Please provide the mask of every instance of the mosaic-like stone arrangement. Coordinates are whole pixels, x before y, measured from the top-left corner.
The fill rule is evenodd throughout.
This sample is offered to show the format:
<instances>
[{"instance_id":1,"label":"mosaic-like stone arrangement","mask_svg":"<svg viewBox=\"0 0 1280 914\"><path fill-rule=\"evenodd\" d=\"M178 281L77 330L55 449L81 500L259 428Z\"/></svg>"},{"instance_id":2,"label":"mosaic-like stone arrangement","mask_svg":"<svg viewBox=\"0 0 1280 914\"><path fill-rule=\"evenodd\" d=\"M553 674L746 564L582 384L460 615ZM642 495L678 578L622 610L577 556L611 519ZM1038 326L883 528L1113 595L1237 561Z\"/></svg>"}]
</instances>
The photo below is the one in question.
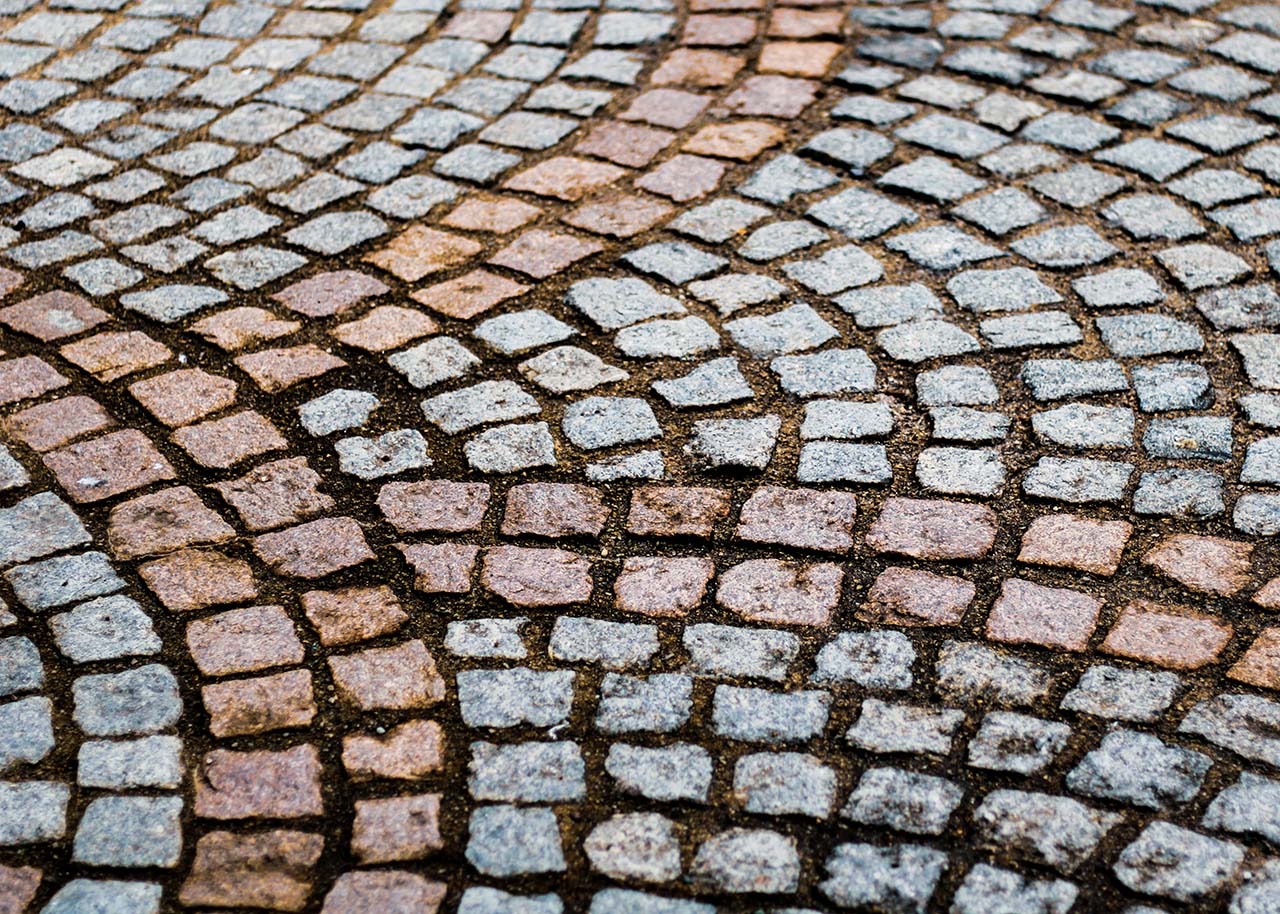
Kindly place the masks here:
<instances>
[{"instance_id":1,"label":"mosaic-like stone arrangement","mask_svg":"<svg viewBox=\"0 0 1280 914\"><path fill-rule=\"evenodd\" d=\"M828 914L1280 912L1280 310L1279 7L1180 0L1114 7L1083 0L958 0L934 4L738 0L304 0L0 0L0 914L276 911L334 914Z\"/></svg>"}]
</instances>

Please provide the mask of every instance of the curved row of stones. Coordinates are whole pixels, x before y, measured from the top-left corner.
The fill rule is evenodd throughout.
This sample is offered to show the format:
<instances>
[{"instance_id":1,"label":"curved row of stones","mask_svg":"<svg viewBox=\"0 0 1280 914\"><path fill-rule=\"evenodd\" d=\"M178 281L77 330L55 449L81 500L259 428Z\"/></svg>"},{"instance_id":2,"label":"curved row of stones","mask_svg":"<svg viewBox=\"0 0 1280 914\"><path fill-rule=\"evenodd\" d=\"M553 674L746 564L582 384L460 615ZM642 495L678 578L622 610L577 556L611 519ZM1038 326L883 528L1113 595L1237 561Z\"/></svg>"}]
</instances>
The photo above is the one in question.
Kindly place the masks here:
<instances>
[{"instance_id":1,"label":"curved row of stones","mask_svg":"<svg viewBox=\"0 0 1280 914\"><path fill-rule=\"evenodd\" d=\"M558 421L492 427L459 443L470 467L505 473L578 461L581 456L670 436L674 453L637 449L587 466L596 478L651 476L679 467L779 466L802 481L888 482L893 474L884 446L861 439L918 437L886 411L898 396L928 407L933 445L910 453L918 483L935 492L992 496L1005 490L1016 445L1095 455L1013 460L1024 493L1076 501L1126 501L1142 513L1211 516L1227 510L1244 533L1275 532L1277 501L1266 489L1226 493L1225 484L1275 485L1277 444L1241 428L1215 390L1244 376L1262 392L1275 386L1274 334L1251 332L1277 323L1275 294L1224 238L1266 238L1272 127L1252 117L1200 113L1194 100L1260 97L1266 82L1222 64L1191 69L1192 58L1160 50L1104 50L1083 34L1036 26L1013 39L1017 54L966 43L1009 31L1009 15L941 32L958 50L916 35L922 20L854 16L888 33L860 41L852 52L898 66L853 64L836 77L856 93L819 102L817 77L832 69L845 19L833 10L785 11L772 19L753 76L741 54L696 48L751 45L759 26L750 12L688 19L681 42L647 77L648 91L579 89L551 79L637 84L646 52L595 48L653 44L676 27L666 13L529 11L493 58L480 35L500 44L515 20L510 12L465 10L433 40L419 41L435 14L397 11L359 26L364 42L324 43L354 26L347 14L288 14L268 32L269 13L228 10L199 20L200 37L170 41L172 26L145 16L108 28L97 14L40 13L14 26L12 40L70 46L94 34L87 80L122 71L130 58L115 45L173 48L144 55L106 93L135 101L64 102L77 86L42 47L14 43L16 72L43 65L53 78L13 80L8 107L35 120L45 111L63 131L70 111L106 109L81 132L105 136L77 150L34 122L6 128L15 221L7 256L25 268L55 268L91 293L236 351L298 331L299 322L242 306L191 322L188 318L307 266L310 256L256 245L197 261L208 250L279 232L292 247L328 257L363 245L382 278L349 270L315 276L272 295L295 315L327 319L408 284L414 299L466 333L440 334L440 321L392 304L326 327L337 345L380 354L415 387L454 387L423 402L427 420L447 435L543 414ZM716 253L668 235L623 252L618 265L663 281L679 298L636 279L605 277L572 285L565 306L512 309L541 280L664 223L676 235L718 246ZM1023 431L995 406L1026 394L1001 388L986 365L960 363L912 378L892 368L979 353L1000 366L1026 348L1044 352L1016 364L1036 400L1091 399L1048 411ZM1196 49L1269 73L1268 39L1257 33L1155 23L1138 40ZM239 354L235 363L267 390L318 377L351 361L305 344ZM417 429L394 429L339 445L344 470L426 464L429 448ZM109 337L66 353L84 368L153 362L145 341ZM783 120L811 111L872 126L823 130L775 156ZM1103 107L1121 127L980 87L981 80L1024 85L1038 95ZM315 406L352 427L369 423L377 395L358 390ZM632 168L637 195L594 195L562 219L601 241L529 224L619 182ZM882 393L881 407L812 403L802 415L774 409L779 393L808 398ZM151 275L190 270L199 261L217 282L125 291ZM1132 16L1052 8L1050 22L1112 30ZM677 214L660 196L688 204L728 182L728 163L762 157L764 166L737 167L736 192ZM1275 396L1250 392L1237 406L1252 425L1274 426ZM888 358L878 379L863 351L825 344L864 335ZM885 275L921 276L920 270L949 273L943 299L923 282L885 283ZM1197 321L1174 318L1168 283L1196 300ZM114 119L174 99L145 124L111 128ZM1026 52L1085 63L1056 78ZM385 220L416 221L462 200L436 227L395 228ZM205 99L202 82L243 78L239 93ZM213 195L184 207L146 202L161 188L180 205L194 186ZM464 181L498 183L517 197L468 196ZM589 334L614 333L614 351L593 352L579 344ZM391 133L355 150L340 128ZM914 226L946 215L983 229L990 241L950 225ZM456 172L456 157L495 159L501 168ZM590 127L576 119L621 103L618 119ZM901 71L935 64L979 82ZM691 371L668 361L700 359L729 344L740 354L707 358ZM188 87L176 60L211 74ZM1080 217L1112 223L1119 248ZM1145 135L1172 118L1175 144ZM197 126L222 143L174 140ZM124 168L127 172L77 192L61 190ZM257 188L274 212L237 201ZM216 214L179 235L192 210ZM370 209L336 209L373 184L363 199ZM1239 159L1244 172L1214 167L1213 157ZM1209 219L1155 193L1165 187ZM592 47L573 60L560 47L584 42ZM1266 29L1265 16L1240 14L1243 25ZM891 88L903 102L855 92ZM113 246L137 267L97 255ZM988 267L1010 253L1029 266ZM309 174L307 156L338 171ZM416 104L406 85L444 107ZM668 85L721 88L718 97ZM1082 154L1115 170L1069 162ZM60 298L30 308L78 306ZM567 408L538 394L572 396ZM501 303L505 314L470 322ZM520 171L521 150L539 160ZM1265 118L1268 96L1249 107ZM1160 83L1191 100L1145 87Z\"/></svg>"},{"instance_id":2,"label":"curved row of stones","mask_svg":"<svg viewBox=\"0 0 1280 914\"><path fill-rule=\"evenodd\" d=\"M1255 612L1278 603L1273 547L1221 536L1277 533L1280 358L1268 252L1239 246L1276 232L1268 75L1280 68L1270 8L1130 12L1080 2L955 4L953 10L694 4L690 11L559 3L506 11L495 3L294 9L171 2L12 9L0 46L4 127L4 342L19 353L0 364L7 433L31 475L91 510L135 602L70 610L91 654L79 660L55 624L13 619L44 656L135 670L164 643L194 687L181 728L193 774L176 805L177 766L147 782L80 786L153 791L58 817L56 780L2 808L19 827L60 819L38 834L19 832L4 876L41 911L262 906L273 910L676 911L775 907L1063 911L1135 898L1250 914L1277 904L1274 703L1280 640ZM452 467L462 474L568 473L618 490L426 481ZM732 496L714 486L631 489L626 480L753 471L775 485ZM1023 518L1015 494L1089 507ZM36 705L10 705L36 749L44 734ZM84 560L48 567L59 586L77 586ZM174 726L171 694L137 734ZM158 773L177 742L137 744ZM37 784L38 759L22 758L3 776ZM793 487L795 482L865 487L866 496ZM992 510L934 495L992 499Z\"/></svg>"},{"instance_id":3,"label":"curved row of stones","mask_svg":"<svg viewBox=\"0 0 1280 914\"><path fill-rule=\"evenodd\" d=\"M174 732L184 709L175 672L159 659L162 643L138 595L96 543L76 512L53 492L37 490L24 466L0 445L1 488L20 497L11 507L0 509L0 568L17 605L0 607L0 775L0 846L30 849L18 866L0 866L0 905L21 912L41 887L47 848L70 837L67 855L86 875L59 885L44 911L81 912L109 897L122 910L156 909L163 887L154 881L121 881L110 870L172 868L181 857L183 742Z\"/></svg>"},{"instance_id":4,"label":"curved row of stones","mask_svg":"<svg viewBox=\"0 0 1280 914\"><path fill-rule=\"evenodd\" d=\"M707 607L715 565L695 541L730 534L736 540L842 554L852 548L929 563L983 559L1000 537L992 512L965 504L889 498L857 543L855 499L849 494L765 487L735 511L719 489L666 487L638 490L625 516L624 533L642 540L674 538L692 555L647 555L640 544L625 550L611 590L621 611L680 621L676 627L579 617L578 604L600 608L588 553L524 544L481 548L456 538L483 529L492 498L487 485L429 481L386 484L376 502L397 534L411 537L399 547L421 594L466 594L474 581L517 611L553 612L542 626L521 615L462 619L443 625L444 671L454 673L461 721L483 737L469 746L467 858L482 875L500 878L567 869L554 811L513 804L583 801L588 777L579 742L598 732L611 739L603 770L618 791L665 803L714 801L715 757L690 739L707 713L708 736L740 747L719 763L732 791L715 811L828 818L834 814L840 780L853 777L844 743L868 753L934 759L926 771L854 763L861 775L839 815L852 821L918 835L941 834L968 792L937 764L953 754L971 769L1035 777L1057 773L1073 795L1171 812L1202 794L1215 756L1134 729L1166 720L1178 703L1179 733L1268 765L1280 763L1280 743L1257 736L1275 726L1280 705L1243 692L1217 697L1177 676L1104 663L1088 664L1071 688L1041 660L1016 657L962 637L937 646L879 626L820 636L839 600L843 563L748 559L723 569ZM443 740L438 726L415 716L445 698L446 686L425 644L399 635L409 618L389 588L357 586L302 595L303 624L275 605L218 611L186 625L186 643L201 672L217 677L269 671L304 656L297 625L307 625L326 647L382 641L326 661L341 702L362 711L394 711L412 718L342 739L342 763L350 779L419 779L442 767ZM110 512L107 542L128 558L177 549L138 568L155 597L176 613L254 599L257 594L245 563L198 547L230 541L232 528L183 487L123 501ZM296 459L266 465L221 492L250 530L303 522L253 539L256 555L286 576L321 579L376 558L350 518L304 520L334 507ZM310 818L326 810L318 755L308 742L284 749L209 752L194 782L196 815L215 820ZM301 905L321 842L312 832L270 832L252 842L218 829L202 839L181 898L230 905L270 890L282 910ZM971 814L984 840L1070 875L1125 817L1045 792L991 791ZM1211 895L1246 872L1242 847L1159 820L1115 865L1123 885L1175 899ZM1216 663L1232 632L1212 615L1139 601L1126 606L1101 644L1102 652L1185 671ZM985 614L988 640L1079 652L1085 648L1102 606L1084 593L1013 577ZM308 671L285 672L206 685L202 698L215 737L262 734L312 723L317 712ZM1260 580L1249 544L1177 534L1147 551L1142 561L1181 586L1183 596L1250 594L1257 605L1273 606L1278 582ZM700 844L692 864L700 883L729 892L795 892L801 863L792 838L760 828L737 829ZM852 614L867 623L956 627L978 590L964 578L891 564L877 575ZM524 484L508 490L497 529L502 537L595 540L617 526L600 493L580 486ZM670 881L680 874L675 826L650 811L612 816L583 838L593 868L622 881ZM442 849L437 794L356 800L352 852L367 863L414 860ZM1030 525L1017 549L1029 578L1040 565L1112 576L1132 536L1127 524L1053 514ZM841 845L821 891L840 904L906 895L923 906L946 866L946 853L911 846L911 864L888 888L862 885L881 866L897 872L901 848ZM1220 792L1203 814L1205 827L1248 836L1275 837L1270 779L1241 770L1226 756L1211 781ZM364 870L338 882L335 907L392 889L439 902L445 886L399 871ZM1048 898L1063 911L1078 890L1068 881L1033 882L979 864L970 872L970 894L987 899L991 880L1014 900ZM1265 632L1226 673L1245 685L1276 686L1275 640ZM131 633L134 650L155 650L136 634L138 618L107 618L112 643ZM933 681L934 706L900 698L919 676ZM597 904L632 906L669 904L607 889ZM1058 821L1091 823L1064 853ZM128 846L141 861L163 843L152 831ZM30 434L47 407L18 412L12 426ZM1055 704L1077 716L1076 726L1022 710L1051 711ZM794 625L803 635L724 622ZM69 517L64 504L36 495L59 518ZM468 889L477 906L495 898L490 890ZM514 668L463 668L506 659ZM21 834L18 843L56 836ZM34 515L28 500L13 515Z\"/></svg>"}]
</instances>

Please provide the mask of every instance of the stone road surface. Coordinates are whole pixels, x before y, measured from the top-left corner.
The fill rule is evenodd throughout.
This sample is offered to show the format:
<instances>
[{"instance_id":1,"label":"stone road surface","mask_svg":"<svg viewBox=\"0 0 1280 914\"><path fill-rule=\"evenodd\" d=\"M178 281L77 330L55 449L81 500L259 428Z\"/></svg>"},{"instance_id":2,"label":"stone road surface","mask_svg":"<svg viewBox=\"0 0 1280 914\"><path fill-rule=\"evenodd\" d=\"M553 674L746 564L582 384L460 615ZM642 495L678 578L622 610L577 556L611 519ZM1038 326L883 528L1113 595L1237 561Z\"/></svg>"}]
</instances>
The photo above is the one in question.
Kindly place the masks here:
<instances>
[{"instance_id":1,"label":"stone road surface","mask_svg":"<svg viewBox=\"0 0 1280 914\"><path fill-rule=\"evenodd\" d=\"M934 4L795 0L0 0L0 914L280 911L313 914L937 914L1280 913L1280 181L1280 7L1223 0L951 0Z\"/></svg>"}]
</instances>

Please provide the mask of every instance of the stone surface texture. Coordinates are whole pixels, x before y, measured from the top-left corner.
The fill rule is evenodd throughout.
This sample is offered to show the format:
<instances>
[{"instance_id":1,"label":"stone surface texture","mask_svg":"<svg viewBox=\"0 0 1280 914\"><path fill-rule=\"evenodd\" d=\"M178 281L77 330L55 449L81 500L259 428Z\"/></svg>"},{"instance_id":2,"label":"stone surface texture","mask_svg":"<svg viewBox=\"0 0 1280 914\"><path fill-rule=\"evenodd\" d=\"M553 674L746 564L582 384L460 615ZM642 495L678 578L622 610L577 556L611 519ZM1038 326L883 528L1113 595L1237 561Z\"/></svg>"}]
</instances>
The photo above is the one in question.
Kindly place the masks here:
<instances>
[{"instance_id":1,"label":"stone surface texture","mask_svg":"<svg viewBox=\"0 0 1280 914\"><path fill-rule=\"evenodd\" d=\"M837 914L1272 914L1280 910L1280 95L1280 6L1230 0L0 0L0 914Z\"/></svg>"}]
</instances>

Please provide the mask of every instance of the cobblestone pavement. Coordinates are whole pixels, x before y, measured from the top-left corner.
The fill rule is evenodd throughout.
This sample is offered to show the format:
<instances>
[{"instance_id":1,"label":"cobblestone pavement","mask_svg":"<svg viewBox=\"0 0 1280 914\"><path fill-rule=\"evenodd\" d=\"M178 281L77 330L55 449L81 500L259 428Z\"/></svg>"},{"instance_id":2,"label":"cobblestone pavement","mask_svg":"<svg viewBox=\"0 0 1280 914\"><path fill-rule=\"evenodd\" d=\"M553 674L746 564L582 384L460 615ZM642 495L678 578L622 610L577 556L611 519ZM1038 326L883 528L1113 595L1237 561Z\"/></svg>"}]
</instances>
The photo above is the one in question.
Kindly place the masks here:
<instances>
[{"instance_id":1,"label":"cobblestone pavement","mask_svg":"<svg viewBox=\"0 0 1280 914\"><path fill-rule=\"evenodd\" d=\"M853 6L819 0L92 0L0 0L0 886L0 914L145 914L244 910L350 914L800 914L1280 913L1280 293L1279 6L1191 0L1108 7L1085 0L982 0Z\"/></svg>"}]
</instances>

